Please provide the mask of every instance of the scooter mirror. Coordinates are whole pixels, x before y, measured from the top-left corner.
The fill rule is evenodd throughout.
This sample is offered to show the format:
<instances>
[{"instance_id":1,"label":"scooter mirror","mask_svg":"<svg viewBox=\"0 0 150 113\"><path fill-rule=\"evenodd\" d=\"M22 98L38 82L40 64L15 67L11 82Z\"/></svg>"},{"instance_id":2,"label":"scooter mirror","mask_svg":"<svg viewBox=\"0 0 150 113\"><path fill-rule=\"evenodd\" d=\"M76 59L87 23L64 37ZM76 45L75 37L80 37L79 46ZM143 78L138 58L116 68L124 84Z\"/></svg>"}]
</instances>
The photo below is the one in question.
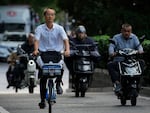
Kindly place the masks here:
<instances>
[{"instance_id":1,"label":"scooter mirror","mask_svg":"<svg viewBox=\"0 0 150 113\"><path fill-rule=\"evenodd\" d=\"M109 42L115 45L115 41L113 39L109 39Z\"/></svg>"},{"instance_id":2,"label":"scooter mirror","mask_svg":"<svg viewBox=\"0 0 150 113\"><path fill-rule=\"evenodd\" d=\"M75 43L74 42L70 40L70 42L69 40L70 45L75 46Z\"/></svg>"},{"instance_id":3,"label":"scooter mirror","mask_svg":"<svg viewBox=\"0 0 150 113\"><path fill-rule=\"evenodd\" d=\"M146 36L147 35L144 35L139 38L139 40L141 44L144 40Z\"/></svg>"}]
</instances>

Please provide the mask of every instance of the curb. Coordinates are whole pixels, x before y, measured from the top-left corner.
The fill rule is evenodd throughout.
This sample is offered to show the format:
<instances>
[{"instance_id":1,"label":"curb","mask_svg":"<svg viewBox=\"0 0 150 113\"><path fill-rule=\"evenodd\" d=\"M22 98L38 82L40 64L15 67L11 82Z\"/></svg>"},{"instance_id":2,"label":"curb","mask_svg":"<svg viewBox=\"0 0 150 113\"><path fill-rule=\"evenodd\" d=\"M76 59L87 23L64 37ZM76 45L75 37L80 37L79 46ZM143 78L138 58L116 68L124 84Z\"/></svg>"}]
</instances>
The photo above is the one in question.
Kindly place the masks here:
<instances>
[{"instance_id":1,"label":"curb","mask_svg":"<svg viewBox=\"0 0 150 113\"><path fill-rule=\"evenodd\" d=\"M112 92L113 91L113 87L101 87L99 88L90 88L89 87L88 92Z\"/></svg>"},{"instance_id":2,"label":"curb","mask_svg":"<svg viewBox=\"0 0 150 113\"><path fill-rule=\"evenodd\" d=\"M99 88L90 88L86 91L89 92L113 92L113 87L103 87ZM150 97L150 87L142 87L139 94L142 96L145 96ZM69 90L68 88L66 92L72 92L72 91L71 87Z\"/></svg>"},{"instance_id":3,"label":"curb","mask_svg":"<svg viewBox=\"0 0 150 113\"><path fill-rule=\"evenodd\" d=\"M100 88L89 88L88 91L91 92L113 92L113 87L104 87ZM150 87L142 87L139 93L141 96L145 96L150 97Z\"/></svg>"},{"instance_id":4,"label":"curb","mask_svg":"<svg viewBox=\"0 0 150 113\"><path fill-rule=\"evenodd\" d=\"M87 92L113 92L113 87L101 87L99 88L88 88ZM72 92L73 89L70 88L65 91L67 92Z\"/></svg>"},{"instance_id":5,"label":"curb","mask_svg":"<svg viewBox=\"0 0 150 113\"><path fill-rule=\"evenodd\" d=\"M140 95L145 96L146 96L150 97L150 87L142 87L141 92L140 90Z\"/></svg>"}]
</instances>

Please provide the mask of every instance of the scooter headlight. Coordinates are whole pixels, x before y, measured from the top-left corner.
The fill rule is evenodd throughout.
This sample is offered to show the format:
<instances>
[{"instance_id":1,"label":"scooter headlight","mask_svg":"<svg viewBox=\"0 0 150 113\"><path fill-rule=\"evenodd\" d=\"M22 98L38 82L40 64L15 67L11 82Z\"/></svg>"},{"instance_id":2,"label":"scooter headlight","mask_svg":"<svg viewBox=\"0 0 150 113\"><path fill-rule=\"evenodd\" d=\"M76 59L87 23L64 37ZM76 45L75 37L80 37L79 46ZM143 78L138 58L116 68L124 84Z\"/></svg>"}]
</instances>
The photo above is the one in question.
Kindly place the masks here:
<instances>
[{"instance_id":1,"label":"scooter headlight","mask_svg":"<svg viewBox=\"0 0 150 113\"><path fill-rule=\"evenodd\" d=\"M87 71L91 70L91 69L90 65L79 65L78 68L80 71Z\"/></svg>"}]
</instances>

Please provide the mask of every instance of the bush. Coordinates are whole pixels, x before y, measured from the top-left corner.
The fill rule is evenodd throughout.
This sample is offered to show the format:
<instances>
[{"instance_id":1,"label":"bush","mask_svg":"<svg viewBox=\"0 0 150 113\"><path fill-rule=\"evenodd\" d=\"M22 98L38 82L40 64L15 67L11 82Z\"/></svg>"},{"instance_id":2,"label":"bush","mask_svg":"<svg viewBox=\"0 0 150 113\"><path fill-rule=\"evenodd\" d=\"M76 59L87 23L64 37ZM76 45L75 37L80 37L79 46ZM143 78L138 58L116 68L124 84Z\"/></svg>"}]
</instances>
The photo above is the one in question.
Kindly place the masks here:
<instances>
[{"instance_id":1,"label":"bush","mask_svg":"<svg viewBox=\"0 0 150 113\"><path fill-rule=\"evenodd\" d=\"M146 69L143 76L144 81L144 85L148 86L146 85L150 86L150 63L149 58L150 54L149 50L150 52L150 40L145 40L142 45L143 45L144 51L143 59L145 60L146 68Z\"/></svg>"},{"instance_id":2,"label":"bush","mask_svg":"<svg viewBox=\"0 0 150 113\"><path fill-rule=\"evenodd\" d=\"M93 37L95 41L96 41L98 42L98 46L99 52L100 53L102 58L101 59L100 64L98 64L98 67L101 68L106 68L108 57L108 50L109 38L111 38L107 35L102 35L100 36L95 36Z\"/></svg>"}]
</instances>

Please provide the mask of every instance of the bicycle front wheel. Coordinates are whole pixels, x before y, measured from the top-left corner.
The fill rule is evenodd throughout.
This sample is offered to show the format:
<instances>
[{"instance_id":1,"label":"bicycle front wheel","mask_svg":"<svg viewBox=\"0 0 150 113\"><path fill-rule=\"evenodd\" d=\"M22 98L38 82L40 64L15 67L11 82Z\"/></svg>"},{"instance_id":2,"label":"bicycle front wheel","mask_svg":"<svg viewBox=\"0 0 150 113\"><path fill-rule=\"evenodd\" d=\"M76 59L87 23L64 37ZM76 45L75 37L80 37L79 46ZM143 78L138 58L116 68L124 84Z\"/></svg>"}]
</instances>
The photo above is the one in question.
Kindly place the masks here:
<instances>
[{"instance_id":1,"label":"bicycle front wheel","mask_svg":"<svg viewBox=\"0 0 150 113\"><path fill-rule=\"evenodd\" d=\"M49 107L49 113L52 113L52 102L51 101L52 93L54 85L53 80L49 80L48 83L49 93L48 91L49 95L48 101Z\"/></svg>"}]
</instances>

